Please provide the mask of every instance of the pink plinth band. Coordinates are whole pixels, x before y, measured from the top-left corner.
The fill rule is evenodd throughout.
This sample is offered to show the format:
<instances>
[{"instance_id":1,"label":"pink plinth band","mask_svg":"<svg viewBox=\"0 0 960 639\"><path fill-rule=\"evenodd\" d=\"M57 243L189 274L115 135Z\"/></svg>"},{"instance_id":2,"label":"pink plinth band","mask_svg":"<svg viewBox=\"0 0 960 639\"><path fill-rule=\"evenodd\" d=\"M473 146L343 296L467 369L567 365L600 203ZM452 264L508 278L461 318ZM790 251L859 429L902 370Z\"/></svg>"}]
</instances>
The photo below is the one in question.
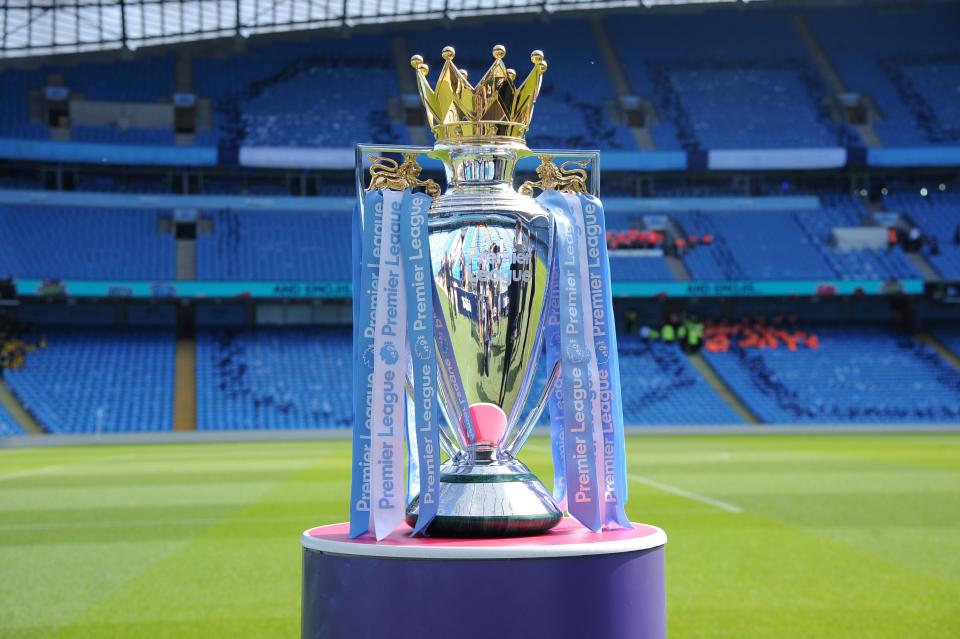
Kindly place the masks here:
<instances>
[{"instance_id":1,"label":"pink plinth band","mask_svg":"<svg viewBox=\"0 0 960 639\"><path fill-rule=\"evenodd\" d=\"M464 539L421 537L410 537L410 528L403 526L378 543L371 535L349 540L347 522L308 529L303 535L302 542L305 547L315 550L359 555L412 557L458 557L462 558L564 556L605 554L640 550L660 546L666 543L666 535L660 528L643 524L635 524L633 529L618 529L595 533L588 530L571 518L564 518L553 530L538 536L486 539Z\"/></svg>"}]
</instances>

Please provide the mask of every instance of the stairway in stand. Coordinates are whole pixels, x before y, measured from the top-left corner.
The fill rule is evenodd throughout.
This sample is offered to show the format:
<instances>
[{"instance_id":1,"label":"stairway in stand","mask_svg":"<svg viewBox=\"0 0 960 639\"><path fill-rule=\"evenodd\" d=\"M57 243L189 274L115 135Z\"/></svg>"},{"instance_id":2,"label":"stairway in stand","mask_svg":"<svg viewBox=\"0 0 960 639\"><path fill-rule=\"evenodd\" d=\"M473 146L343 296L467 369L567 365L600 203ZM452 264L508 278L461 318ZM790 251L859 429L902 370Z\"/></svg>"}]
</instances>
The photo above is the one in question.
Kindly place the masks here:
<instances>
[{"instance_id":1,"label":"stairway in stand","mask_svg":"<svg viewBox=\"0 0 960 639\"><path fill-rule=\"evenodd\" d=\"M9 388L0 377L0 403L7 411L28 434L43 434L46 432L33 416L28 412Z\"/></svg>"},{"instance_id":2,"label":"stairway in stand","mask_svg":"<svg viewBox=\"0 0 960 639\"><path fill-rule=\"evenodd\" d=\"M960 370L960 357L952 351L943 343L938 339L932 335L927 333L919 333L914 335L914 341L928 346L937 352L940 356L951 364L955 368Z\"/></svg>"},{"instance_id":3,"label":"stairway in stand","mask_svg":"<svg viewBox=\"0 0 960 639\"><path fill-rule=\"evenodd\" d=\"M196 430L196 339L191 338L178 338L176 348L175 382L174 389L174 430L181 431L187 431Z\"/></svg>"},{"instance_id":4,"label":"stairway in stand","mask_svg":"<svg viewBox=\"0 0 960 639\"><path fill-rule=\"evenodd\" d=\"M689 361L719 397L729 405L731 409L747 423L752 424L760 424L759 419L716 372L709 362L705 359L701 353L697 352L686 355Z\"/></svg>"}]
</instances>

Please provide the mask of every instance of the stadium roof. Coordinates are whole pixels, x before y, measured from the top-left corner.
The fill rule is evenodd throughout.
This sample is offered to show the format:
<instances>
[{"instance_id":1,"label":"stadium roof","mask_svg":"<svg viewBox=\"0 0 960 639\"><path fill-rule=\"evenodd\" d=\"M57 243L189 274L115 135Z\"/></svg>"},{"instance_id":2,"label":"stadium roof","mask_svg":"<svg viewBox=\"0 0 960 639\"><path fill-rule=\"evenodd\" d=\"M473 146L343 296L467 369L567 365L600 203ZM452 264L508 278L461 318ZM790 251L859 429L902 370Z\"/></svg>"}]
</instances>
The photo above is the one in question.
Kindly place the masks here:
<instances>
[{"instance_id":1,"label":"stadium roof","mask_svg":"<svg viewBox=\"0 0 960 639\"><path fill-rule=\"evenodd\" d=\"M0 0L0 57L10 57L124 48L134 49L142 46L230 36L320 28L441 18L454 18L488 14L553 12L601 8L720 3L731 3L739 0Z\"/></svg>"}]
</instances>

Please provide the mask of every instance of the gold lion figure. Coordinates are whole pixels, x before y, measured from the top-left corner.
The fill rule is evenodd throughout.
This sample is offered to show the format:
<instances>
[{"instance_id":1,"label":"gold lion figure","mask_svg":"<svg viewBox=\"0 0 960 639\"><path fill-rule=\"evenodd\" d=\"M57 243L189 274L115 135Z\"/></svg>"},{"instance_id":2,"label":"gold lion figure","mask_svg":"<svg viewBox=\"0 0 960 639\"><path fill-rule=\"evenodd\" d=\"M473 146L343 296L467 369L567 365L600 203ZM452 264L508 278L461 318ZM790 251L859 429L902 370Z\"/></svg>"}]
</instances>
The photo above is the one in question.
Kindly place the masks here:
<instances>
[{"instance_id":1,"label":"gold lion figure","mask_svg":"<svg viewBox=\"0 0 960 639\"><path fill-rule=\"evenodd\" d=\"M541 162L535 172L540 179L536 181L526 181L520 186L519 191L522 195L532 196L534 188L538 188L542 190L556 190L563 193L580 194L587 193L586 183L588 178L586 168L589 164L590 160L582 160L578 161L570 160L563 163L558 167L550 156L540 156ZM567 168L572 165L580 168Z\"/></svg>"},{"instance_id":2,"label":"gold lion figure","mask_svg":"<svg viewBox=\"0 0 960 639\"><path fill-rule=\"evenodd\" d=\"M416 161L416 154L406 153L402 164L391 158L372 155L368 156L372 164L369 170L371 178L367 191L380 190L401 190L423 187L426 193L436 199L440 194L440 187L435 181L418 179L422 169Z\"/></svg>"}]
</instances>

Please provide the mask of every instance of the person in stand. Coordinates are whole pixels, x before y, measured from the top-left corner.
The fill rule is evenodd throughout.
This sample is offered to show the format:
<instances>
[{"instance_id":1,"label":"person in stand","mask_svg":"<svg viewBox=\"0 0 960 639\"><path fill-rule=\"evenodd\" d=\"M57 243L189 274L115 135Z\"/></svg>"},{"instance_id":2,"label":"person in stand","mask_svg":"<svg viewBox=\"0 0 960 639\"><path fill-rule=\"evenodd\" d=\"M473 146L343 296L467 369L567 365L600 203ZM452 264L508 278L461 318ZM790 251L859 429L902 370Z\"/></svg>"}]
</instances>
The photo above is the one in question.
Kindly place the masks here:
<instances>
[{"instance_id":1,"label":"person in stand","mask_svg":"<svg viewBox=\"0 0 960 639\"><path fill-rule=\"evenodd\" d=\"M916 251L920 249L923 241L923 236L919 228L914 226L909 229L908 234L907 249L911 251Z\"/></svg>"},{"instance_id":2,"label":"person in stand","mask_svg":"<svg viewBox=\"0 0 960 639\"><path fill-rule=\"evenodd\" d=\"M626 312L625 317L625 329L626 333L631 334L636 333L637 329L637 322L638 318L636 310L631 309Z\"/></svg>"},{"instance_id":3,"label":"person in stand","mask_svg":"<svg viewBox=\"0 0 960 639\"><path fill-rule=\"evenodd\" d=\"M670 343L674 342L676 338L676 329L672 324L668 323L664 323L660 331L660 335L663 342Z\"/></svg>"},{"instance_id":4,"label":"person in stand","mask_svg":"<svg viewBox=\"0 0 960 639\"><path fill-rule=\"evenodd\" d=\"M704 324L698 320L696 316L692 316L685 319L685 334L686 338L682 345L685 351L689 353L694 353L700 350L705 329Z\"/></svg>"},{"instance_id":5,"label":"person in stand","mask_svg":"<svg viewBox=\"0 0 960 639\"><path fill-rule=\"evenodd\" d=\"M894 227L887 227L887 235L888 249L892 249L896 245L899 243L899 239L898 230Z\"/></svg>"}]
</instances>

